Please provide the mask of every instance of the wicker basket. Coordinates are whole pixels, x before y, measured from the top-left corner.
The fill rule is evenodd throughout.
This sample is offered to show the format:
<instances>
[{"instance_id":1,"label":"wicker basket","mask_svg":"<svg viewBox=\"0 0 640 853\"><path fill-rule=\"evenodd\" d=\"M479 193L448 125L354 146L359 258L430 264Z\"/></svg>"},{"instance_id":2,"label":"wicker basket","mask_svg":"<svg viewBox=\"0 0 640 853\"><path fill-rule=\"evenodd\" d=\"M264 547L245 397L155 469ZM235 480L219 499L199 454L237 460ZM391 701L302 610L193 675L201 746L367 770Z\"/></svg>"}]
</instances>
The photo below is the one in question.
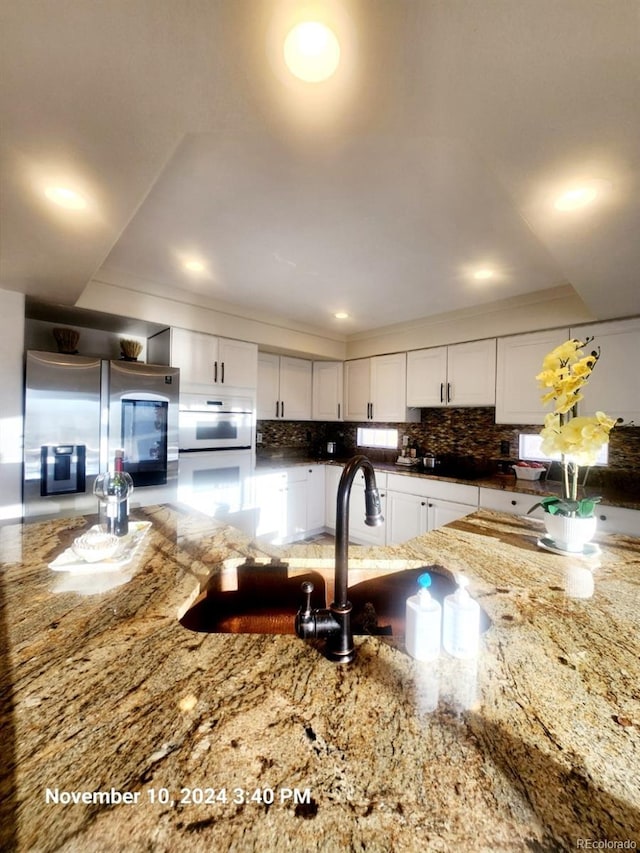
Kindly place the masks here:
<instances>
[{"instance_id":1,"label":"wicker basket","mask_svg":"<svg viewBox=\"0 0 640 853\"><path fill-rule=\"evenodd\" d=\"M53 335L60 353L69 354L75 354L78 352L77 347L80 337L80 333L74 329L62 327L53 328Z\"/></svg>"},{"instance_id":2,"label":"wicker basket","mask_svg":"<svg viewBox=\"0 0 640 853\"><path fill-rule=\"evenodd\" d=\"M142 344L137 341L124 339L120 339L120 346L124 360L136 361L142 350Z\"/></svg>"}]
</instances>

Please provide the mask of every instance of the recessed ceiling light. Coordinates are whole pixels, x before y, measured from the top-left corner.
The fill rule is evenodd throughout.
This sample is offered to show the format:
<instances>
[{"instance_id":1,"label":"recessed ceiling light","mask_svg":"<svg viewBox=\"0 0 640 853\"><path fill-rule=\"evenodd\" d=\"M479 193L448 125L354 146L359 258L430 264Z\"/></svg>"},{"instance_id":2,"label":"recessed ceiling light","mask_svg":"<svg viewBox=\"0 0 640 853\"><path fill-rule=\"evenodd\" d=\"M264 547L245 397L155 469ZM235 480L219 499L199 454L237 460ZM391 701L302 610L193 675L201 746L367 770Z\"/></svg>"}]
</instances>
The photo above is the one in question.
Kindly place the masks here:
<instances>
[{"instance_id":1,"label":"recessed ceiling light","mask_svg":"<svg viewBox=\"0 0 640 853\"><path fill-rule=\"evenodd\" d=\"M473 277L478 280L486 280L494 277L495 274L493 270L489 268L482 268L477 270L473 273Z\"/></svg>"},{"instance_id":2,"label":"recessed ceiling light","mask_svg":"<svg viewBox=\"0 0 640 853\"><path fill-rule=\"evenodd\" d=\"M71 210L82 210L88 207L87 200L81 195L75 191L67 187L61 186L52 186L46 188L44 191L45 196L52 202L61 207Z\"/></svg>"},{"instance_id":3,"label":"recessed ceiling light","mask_svg":"<svg viewBox=\"0 0 640 853\"><path fill-rule=\"evenodd\" d=\"M293 75L306 82L321 82L334 75L340 60L340 46L337 38L333 31L323 23L312 21L307 21L296 25L287 35L284 42L284 57L286 64Z\"/></svg>"},{"instance_id":4,"label":"recessed ceiling light","mask_svg":"<svg viewBox=\"0 0 640 853\"><path fill-rule=\"evenodd\" d=\"M185 269L191 272L199 273L204 272L205 266L203 262L197 259L189 259L184 261L183 265Z\"/></svg>"},{"instance_id":5,"label":"recessed ceiling light","mask_svg":"<svg viewBox=\"0 0 640 853\"><path fill-rule=\"evenodd\" d=\"M604 192L612 186L608 181L600 180L590 180L571 187L567 189L555 199L554 204L555 209L561 211L571 211L583 208L591 204Z\"/></svg>"},{"instance_id":6,"label":"recessed ceiling light","mask_svg":"<svg viewBox=\"0 0 640 853\"><path fill-rule=\"evenodd\" d=\"M348 313L344 312L338 312L334 314L334 318L341 320L348 319L349 315Z\"/></svg>"}]
</instances>

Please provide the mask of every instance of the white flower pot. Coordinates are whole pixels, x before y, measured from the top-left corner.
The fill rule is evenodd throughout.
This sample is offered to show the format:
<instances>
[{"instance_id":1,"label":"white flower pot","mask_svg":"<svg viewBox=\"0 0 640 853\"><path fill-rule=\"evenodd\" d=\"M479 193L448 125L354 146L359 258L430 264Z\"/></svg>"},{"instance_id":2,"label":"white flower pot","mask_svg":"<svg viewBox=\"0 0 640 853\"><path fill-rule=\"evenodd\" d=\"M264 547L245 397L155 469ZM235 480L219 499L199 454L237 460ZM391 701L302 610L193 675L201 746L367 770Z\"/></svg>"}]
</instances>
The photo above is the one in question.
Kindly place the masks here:
<instances>
[{"instance_id":1,"label":"white flower pot","mask_svg":"<svg viewBox=\"0 0 640 853\"><path fill-rule=\"evenodd\" d=\"M560 549L575 553L583 551L584 547L594 537L597 527L597 518L593 516L585 518L579 517L570 517L544 512L544 520L549 539Z\"/></svg>"}]
</instances>

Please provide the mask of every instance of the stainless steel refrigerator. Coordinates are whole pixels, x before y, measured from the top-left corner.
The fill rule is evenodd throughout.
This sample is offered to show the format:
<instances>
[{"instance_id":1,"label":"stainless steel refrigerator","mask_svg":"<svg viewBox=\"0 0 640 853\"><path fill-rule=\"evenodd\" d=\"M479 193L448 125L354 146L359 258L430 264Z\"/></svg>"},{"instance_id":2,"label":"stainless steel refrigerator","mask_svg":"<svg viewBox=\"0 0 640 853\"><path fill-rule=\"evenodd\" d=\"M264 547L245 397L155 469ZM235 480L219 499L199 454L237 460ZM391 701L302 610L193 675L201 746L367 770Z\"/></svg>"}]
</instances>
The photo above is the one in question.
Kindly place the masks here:
<instances>
[{"instance_id":1,"label":"stainless steel refrigerator","mask_svg":"<svg viewBox=\"0 0 640 853\"><path fill-rule=\"evenodd\" d=\"M126 469L133 478L135 489L131 499L131 507L175 500L178 466L178 418L179 370L173 367L62 354L28 351L26 358L25 426L24 433L24 490L25 520L32 520L63 515L75 515L97 511L98 505L92 490L96 474L112 468L115 449L124 448Z\"/></svg>"}]
</instances>

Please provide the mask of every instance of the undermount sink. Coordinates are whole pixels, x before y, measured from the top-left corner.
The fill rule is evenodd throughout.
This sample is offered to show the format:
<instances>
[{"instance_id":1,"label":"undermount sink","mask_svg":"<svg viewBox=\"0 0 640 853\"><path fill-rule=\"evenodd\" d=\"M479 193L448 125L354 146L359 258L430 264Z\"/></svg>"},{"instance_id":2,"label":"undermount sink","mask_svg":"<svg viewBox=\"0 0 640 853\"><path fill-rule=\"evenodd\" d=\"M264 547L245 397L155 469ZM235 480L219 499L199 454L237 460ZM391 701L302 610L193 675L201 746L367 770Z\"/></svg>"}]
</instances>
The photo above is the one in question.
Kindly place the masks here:
<instances>
[{"instance_id":1,"label":"undermount sink","mask_svg":"<svg viewBox=\"0 0 640 853\"><path fill-rule=\"evenodd\" d=\"M294 623L296 613L303 600L301 584L307 580L314 584L311 607L326 607L333 595L333 568L293 568L286 563L273 562L262 566L248 561L233 567L232 582L226 581L224 573L214 578L207 589L180 618L181 625L193 631L211 633L295 634ZM378 577L370 577L372 570L361 569L368 578L349 587L349 599L353 605L352 620L353 633L357 635L404 636L406 599L417 591L417 577L428 570L433 581L429 592L440 602L456 588L455 581L434 566L420 566L396 571L383 570ZM485 631L491 622L481 608L481 630Z\"/></svg>"}]
</instances>

